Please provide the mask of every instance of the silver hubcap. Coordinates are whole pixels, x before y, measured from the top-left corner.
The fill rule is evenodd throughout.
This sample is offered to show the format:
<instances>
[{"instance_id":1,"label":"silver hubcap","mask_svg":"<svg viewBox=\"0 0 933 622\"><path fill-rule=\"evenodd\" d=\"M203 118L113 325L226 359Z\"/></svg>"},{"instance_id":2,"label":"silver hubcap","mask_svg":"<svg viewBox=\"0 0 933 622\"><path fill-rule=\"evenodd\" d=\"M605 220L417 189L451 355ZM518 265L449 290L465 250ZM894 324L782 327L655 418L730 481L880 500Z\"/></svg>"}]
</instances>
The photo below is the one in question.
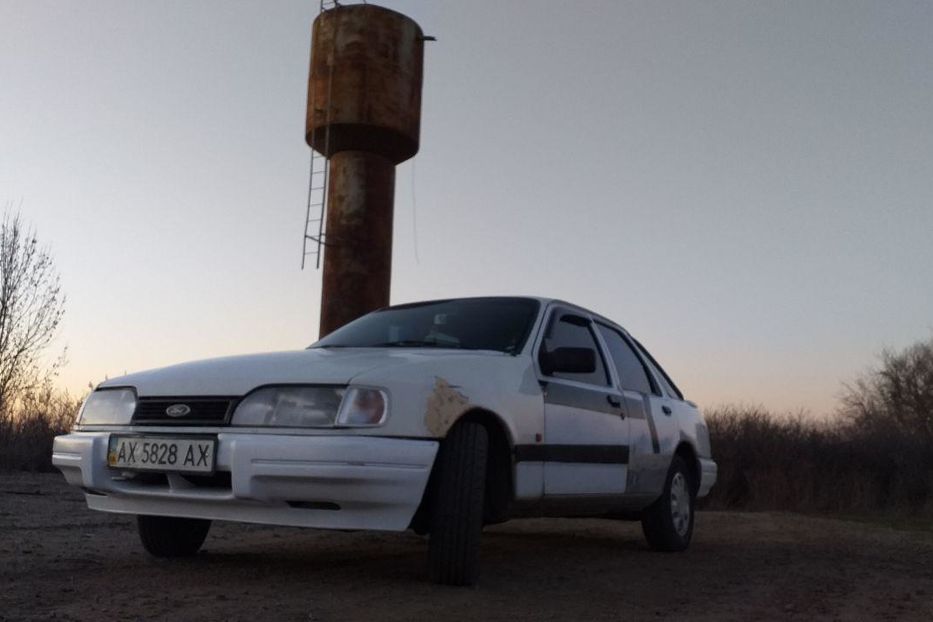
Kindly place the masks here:
<instances>
[{"instance_id":1,"label":"silver hubcap","mask_svg":"<svg viewBox=\"0 0 933 622\"><path fill-rule=\"evenodd\" d=\"M685 537L689 528L691 513L691 502L686 479L683 473L677 472L672 479L670 489L670 499L671 513L673 525L676 531L681 537Z\"/></svg>"}]
</instances>

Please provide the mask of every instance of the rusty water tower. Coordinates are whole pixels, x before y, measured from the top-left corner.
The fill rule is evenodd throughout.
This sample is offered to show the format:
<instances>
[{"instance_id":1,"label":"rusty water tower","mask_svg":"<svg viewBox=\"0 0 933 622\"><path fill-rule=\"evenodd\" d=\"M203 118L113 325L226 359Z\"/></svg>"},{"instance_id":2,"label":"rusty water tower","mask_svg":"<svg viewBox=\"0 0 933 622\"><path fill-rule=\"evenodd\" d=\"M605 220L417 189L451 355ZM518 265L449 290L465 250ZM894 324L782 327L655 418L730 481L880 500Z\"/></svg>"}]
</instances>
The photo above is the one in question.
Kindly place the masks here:
<instances>
[{"instance_id":1,"label":"rusty water tower","mask_svg":"<svg viewBox=\"0 0 933 622\"><path fill-rule=\"evenodd\" d=\"M324 178L326 193L322 201L321 237L309 236L323 253L323 269L320 332L321 337L364 314L389 304L392 250L395 166L417 154L419 145L424 37L418 24L400 13L371 4L335 5L331 9L324 6L313 24L306 129L306 143L327 159ZM312 188L314 184L314 164L312 159Z\"/></svg>"}]
</instances>

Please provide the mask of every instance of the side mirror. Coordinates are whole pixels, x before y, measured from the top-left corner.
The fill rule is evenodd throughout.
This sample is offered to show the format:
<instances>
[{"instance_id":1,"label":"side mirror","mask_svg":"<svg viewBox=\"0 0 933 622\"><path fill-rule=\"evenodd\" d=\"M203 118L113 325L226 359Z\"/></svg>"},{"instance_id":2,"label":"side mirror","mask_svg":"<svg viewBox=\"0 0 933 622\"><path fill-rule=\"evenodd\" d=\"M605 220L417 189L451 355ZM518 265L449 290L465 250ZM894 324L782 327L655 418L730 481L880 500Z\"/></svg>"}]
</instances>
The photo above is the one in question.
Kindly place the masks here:
<instances>
[{"instance_id":1,"label":"side mirror","mask_svg":"<svg viewBox=\"0 0 933 622\"><path fill-rule=\"evenodd\" d=\"M551 375L557 372L568 373L592 373L596 371L596 353L594 349L582 347L559 347L550 352L542 352L540 360L542 370L545 374Z\"/></svg>"}]
</instances>

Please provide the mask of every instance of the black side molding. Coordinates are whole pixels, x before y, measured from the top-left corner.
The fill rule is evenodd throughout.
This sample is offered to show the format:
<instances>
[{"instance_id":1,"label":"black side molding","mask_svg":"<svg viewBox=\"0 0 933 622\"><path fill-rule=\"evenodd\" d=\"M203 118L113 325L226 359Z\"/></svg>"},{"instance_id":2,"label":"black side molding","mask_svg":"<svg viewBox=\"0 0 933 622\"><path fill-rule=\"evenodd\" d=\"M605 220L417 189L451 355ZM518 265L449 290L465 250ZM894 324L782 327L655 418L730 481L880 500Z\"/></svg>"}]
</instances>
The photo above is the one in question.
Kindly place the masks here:
<instances>
[{"instance_id":1,"label":"black side molding","mask_svg":"<svg viewBox=\"0 0 933 622\"><path fill-rule=\"evenodd\" d=\"M629 447L617 445L550 445L536 444L534 445L516 445L514 450L516 462L551 462L574 463L621 464L629 464Z\"/></svg>"}]
</instances>

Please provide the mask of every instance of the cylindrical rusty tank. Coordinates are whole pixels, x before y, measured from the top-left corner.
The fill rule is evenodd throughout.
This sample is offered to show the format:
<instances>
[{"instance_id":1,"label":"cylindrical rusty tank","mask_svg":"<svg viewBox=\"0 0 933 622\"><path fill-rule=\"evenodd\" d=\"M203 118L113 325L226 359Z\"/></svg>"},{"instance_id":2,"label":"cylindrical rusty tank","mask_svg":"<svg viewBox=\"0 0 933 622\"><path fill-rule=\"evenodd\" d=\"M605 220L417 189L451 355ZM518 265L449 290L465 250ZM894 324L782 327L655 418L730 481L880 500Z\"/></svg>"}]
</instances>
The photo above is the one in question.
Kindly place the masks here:
<instances>
[{"instance_id":1,"label":"cylindrical rusty tank","mask_svg":"<svg viewBox=\"0 0 933 622\"><path fill-rule=\"evenodd\" d=\"M313 149L330 158L325 232L320 333L321 337L366 313L388 305L390 291L395 165L415 155L419 142L424 37L421 28L408 17L376 5L344 5L322 12L314 22L306 131L306 140Z\"/></svg>"},{"instance_id":2,"label":"cylindrical rusty tank","mask_svg":"<svg viewBox=\"0 0 933 622\"><path fill-rule=\"evenodd\" d=\"M417 152L419 142L424 40L421 28L411 19L397 12L374 5L357 4L339 6L321 13L313 24L311 68L308 89L309 99L306 124L306 140L311 147L328 157L342 150L367 151L383 155L397 164L411 157Z\"/></svg>"}]
</instances>

